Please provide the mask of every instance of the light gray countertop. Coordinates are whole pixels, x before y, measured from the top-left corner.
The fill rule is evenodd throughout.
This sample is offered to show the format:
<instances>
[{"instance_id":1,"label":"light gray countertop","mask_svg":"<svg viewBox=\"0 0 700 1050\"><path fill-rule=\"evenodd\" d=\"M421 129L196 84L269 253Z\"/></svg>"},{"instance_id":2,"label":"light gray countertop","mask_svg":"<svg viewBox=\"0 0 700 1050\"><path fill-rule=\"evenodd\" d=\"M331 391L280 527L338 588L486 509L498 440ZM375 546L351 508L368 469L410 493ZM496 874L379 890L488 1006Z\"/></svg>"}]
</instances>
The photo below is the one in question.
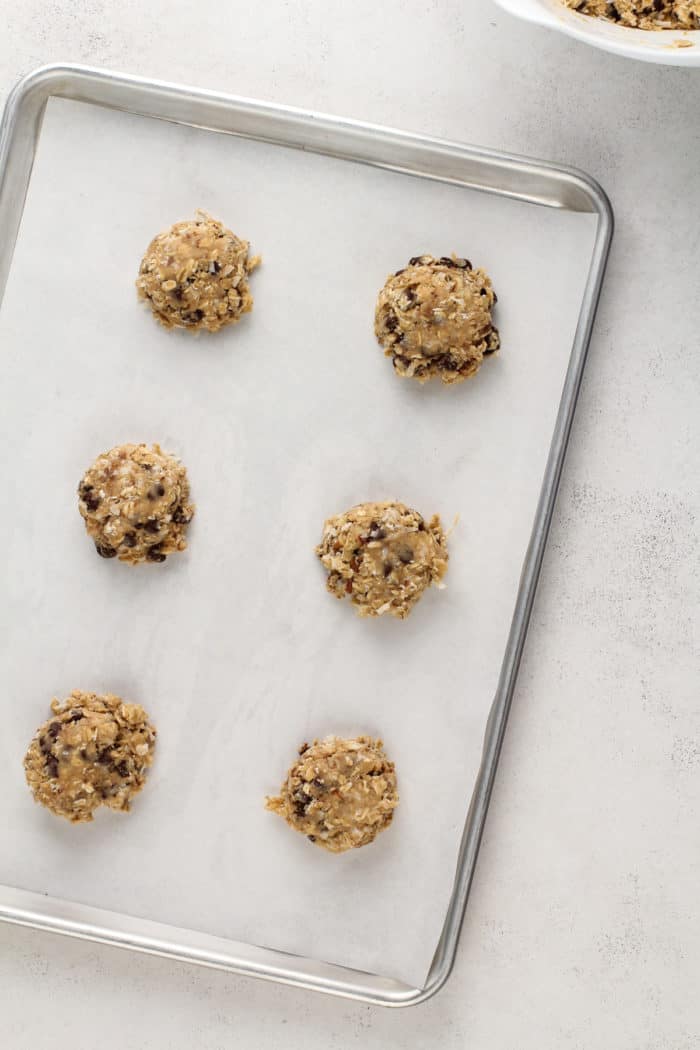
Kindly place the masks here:
<instances>
[{"instance_id":1,"label":"light gray countertop","mask_svg":"<svg viewBox=\"0 0 700 1050\"><path fill-rule=\"evenodd\" d=\"M700 219L700 74L621 60L511 19L487 0L405 0L250 4L74 0L0 0L0 92L4 96L20 76L45 61L79 61L335 113L577 165L597 177L613 200L617 229L555 519L455 973L437 999L411 1011L387 1012L27 931L0 926L0 1042L10 1050L66 1050L95 1044L102 1050L181 1050L378 1047L495 1050L692 1050L700 1027L700 907L700 711L698 681L700 352Z\"/></svg>"}]
</instances>

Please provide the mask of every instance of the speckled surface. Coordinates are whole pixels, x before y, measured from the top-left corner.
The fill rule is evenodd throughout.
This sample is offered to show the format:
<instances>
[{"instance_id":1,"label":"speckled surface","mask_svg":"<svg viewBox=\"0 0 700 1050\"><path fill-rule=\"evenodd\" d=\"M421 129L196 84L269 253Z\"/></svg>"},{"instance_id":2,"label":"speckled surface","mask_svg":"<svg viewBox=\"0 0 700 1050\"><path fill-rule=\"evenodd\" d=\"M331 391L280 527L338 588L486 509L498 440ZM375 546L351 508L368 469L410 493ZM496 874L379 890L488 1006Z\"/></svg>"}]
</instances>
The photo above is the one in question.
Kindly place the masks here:
<instances>
[{"instance_id":1,"label":"speckled surface","mask_svg":"<svg viewBox=\"0 0 700 1050\"><path fill-rule=\"evenodd\" d=\"M698 454L700 363L697 347L700 244L692 188L700 163L697 73L636 65L512 20L485 0L369 3L293 5L274 0L255 8L232 1L206 7L171 2L0 0L0 93L39 63L71 59L314 108L578 164L600 179L614 201L617 233L541 586L455 974L436 1000L409 1012L386 1012L0 926L0 1041L14 1050L66 1050L97 1036L101 1050L192 1050L380 1047L500 1050L692 1050L700 1027L700 907L700 705L698 701Z\"/></svg>"}]
</instances>

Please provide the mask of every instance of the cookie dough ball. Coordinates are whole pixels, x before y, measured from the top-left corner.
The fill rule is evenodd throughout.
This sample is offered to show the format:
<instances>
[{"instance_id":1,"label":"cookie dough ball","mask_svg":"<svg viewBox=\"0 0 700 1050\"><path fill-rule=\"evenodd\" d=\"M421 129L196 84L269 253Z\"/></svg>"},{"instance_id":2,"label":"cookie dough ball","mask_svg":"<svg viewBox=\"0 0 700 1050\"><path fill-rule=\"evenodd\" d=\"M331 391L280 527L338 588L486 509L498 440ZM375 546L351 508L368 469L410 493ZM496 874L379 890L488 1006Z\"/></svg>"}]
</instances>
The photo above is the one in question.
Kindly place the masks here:
<instances>
[{"instance_id":1,"label":"cookie dough ball","mask_svg":"<svg viewBox=\"0 0 700 1050\"><path fill-rule=\"evenodd\" d=\"M169 554L186 549L186 529L194 513L186 470L176 458L162 451L159 445L124 444L100 455L86 472L78 488L79 508L89 535L94 541L97 552L103 558L116 558L132 564L143 562L163 562Z\"/></svg>"},{"instance_id":2,"label":"cookie dough ball","mask_svg":"<svg viewBox=\"0 0 700 1050\"><path fill-rule=\"evenodd\" d=\"M394 765L384 753L382 742L363 735L353 740L330 736L321 741L302 745L298 759L291 768L278 796L267 798L266 808L282 816L290 826L308 837L310 841L331 852L339 853L371 843L378 833L390 825L399 800Z\"/></svg>"},{"instance_id":3,"label":"cookie dough ball","mask_svg":"<svg viewBox=\"0 0 700 1050\"><path fill-rule=\"evenodd\" d=\"M615 22L622 26L651 30L700 30L700 0L614 0L563 0L565 5L581 13Z\"/></svg>"},{"instance_id":4,"label":"cookie dough ball","mask_svg":"<svg viewBox=\"0 0 700 1050\"><path fill-rule=\"evenodd\" d=\"M387 613L404 620L427 588L434 582L438 587L447 569L448 557L446 538L439 517L435 514L427 524L419 513L399 502L362 503L341 514L329 518L324 524L321 542L316 548L317 555L328 572L327 589L337 598L349 597L361 616L379 616Z\"/></svg>"},{"instance_id":5,"label":"cookie dough ball","mask_svg":"<svg viewBox=\"0 0 700 1050\"><path fill-rule=\"evenodd\" d=\"M458 382L477 373L484 358L498 350L500 345L499 335L491 320L491 310L497 300L488 275L481 269L473 270L469 260L424 255L411 258L408 266L389 277L379 295L375 315L375 334L398 374L422 382L437 376L446 384Z\"/></svg>"},{"instance_id":6,"label":"cookie dough ball","mask_svg":"<svg viewBox=\"0 0 700 1050\"><path fill-rule=\"evenodd\" d=\"M51 703L52 717L37 730L24 759L26 779L35 799L56 815L64 817L74 823L91 821L95 810L102 805L116 810L129 811L132 799L144 786L146 772L153 760L156 731L141 706L124 702L112 694L100 695L75 690L63 702L55 698Z\"/></svg>"},{"instance_id":7,"label":"cookie dough ball","mask_svg":"<svg viewBox=\"0 0 700 1050\"><path fill-rule=\"evenodd\" d=\"M136 284L139 298L147 301L156 319L166 328L176 327L213 332L239 321L242 315L252 310L253 302L247 278L260 261L259 257L249 258L249 244L206 213L198 212L196 220L179 222L155 237L144 255Z\"/></svg>"}]
</instances>

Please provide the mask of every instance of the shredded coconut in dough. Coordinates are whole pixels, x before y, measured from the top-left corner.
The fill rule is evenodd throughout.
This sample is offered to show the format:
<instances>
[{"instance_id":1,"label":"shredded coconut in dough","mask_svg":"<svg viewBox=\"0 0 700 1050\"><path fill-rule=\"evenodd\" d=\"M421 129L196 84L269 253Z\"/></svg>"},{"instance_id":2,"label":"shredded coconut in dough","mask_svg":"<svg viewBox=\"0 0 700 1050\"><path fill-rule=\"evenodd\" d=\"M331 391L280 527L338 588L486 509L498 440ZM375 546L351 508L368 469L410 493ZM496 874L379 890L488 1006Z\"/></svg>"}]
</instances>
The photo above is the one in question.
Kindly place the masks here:
<instances>
[{"instance_id":1,"label":"shredded coconut in dough","mask_svg":"<svg viewBox=\"0 0 700 1050\"><path fill-rule=\"evenodd\" d=\"M565 5L583 14L612 21L622 26L650 30L700 30L700 0L613 0L562 0Z\"/></svg>"},{"instance_id":2,"label":"shredded coconut in dough","mask_svg":"<svg viewBox=\"0 0 700 1050\"><path fill-rule=\"evenodd\" d=\"M97 552L102 558L114 558L133 564L144 562L163 562L169 554L186 549L186 529L195 511L189 500L189 484L185 468L176 458L162 451L159 445L125 444L101 454L86 472L78 487L79 507L88 533L94 541Z\"/></svg>"},{"instance_id":3,"label":"shredded coconut in dough","mask_svg":"<svg viewBox=\"0 0 700 1050\"><path fill-rule=\"evenodd\" d=\"M176 327L213 332L239 321L242 315L252 310L253 301L246 278L260 262L260 256L249 258L249 243L239 238L222 224L204 212L198 211L196 220L179 222L155 237L144 255L136 284L139 298L148 302L156 319L166 328Z\"/></svg>"},{"instance_id":4,"label":"shredded coconut in dough","mask_svg":"<svg viewBox=\"0 0 700 1050\"><path fill-rule=\"evenodd\" d=\"M398 502L362 503L344 513L331 517L325 522L321 541L315 551L328 572L327 589L337 598L349 597L361 616L378 616L388 613L400 619L406 618L425 590L433 583L439 584L447 569L448 558L446 538L437 514L427 524L419 513Z\"/></svg>"},{"instance_id":5,"label":"shredded coconut in dough","mask_svg":"<svg viewBox=\"0 0 700 1050\"><path fill-rule=\"evenodd\" d=\"M24 759L26 779L35 799L55 814L76 823L92 821L95 809L102 805L120 811L129 811L132 798L144 787L146 770L152 764L156 733L141 705L124 703L119 697L109 694L100 696L75 690L63 702L55 698L51 703L52 717L37 730Z\"/></svg>"},{"instance_id":6,"label":"shredded coconut in dough","mask_svg":"<svg viewBox=\"0 0 700 1050\"><path fill-rule=\"evenodd\" d=\"M368 844L391 823L394 810L399 802L394 766L384 753L382 742L363 735L353 740L329 736L323 740L301 745L300 756L291 768L278 796L266 798L266 808L282 816L292 828L307 836L311 842L329 851L337 853Z\"/></svg>"},{"instance_id":7,"label":"shredded coconut in dough","mask_svg":"<svg viewBox=\"0 0 700 1050\"><path fill-rule=\"evenodd\" d=\"M414 378L421 382L438 376L446 385L461 381L475 374L486 356L498 350L500 345L499 332L492 324L491 311L497 300L488 275L481 269L473 270L470 261L455 256L438 258L423 255L413 257L407 266L389 277L379 295L375 313L375 333L387 356L391 357L395 370L399 375Z\"/></svg>"}]
</instances>

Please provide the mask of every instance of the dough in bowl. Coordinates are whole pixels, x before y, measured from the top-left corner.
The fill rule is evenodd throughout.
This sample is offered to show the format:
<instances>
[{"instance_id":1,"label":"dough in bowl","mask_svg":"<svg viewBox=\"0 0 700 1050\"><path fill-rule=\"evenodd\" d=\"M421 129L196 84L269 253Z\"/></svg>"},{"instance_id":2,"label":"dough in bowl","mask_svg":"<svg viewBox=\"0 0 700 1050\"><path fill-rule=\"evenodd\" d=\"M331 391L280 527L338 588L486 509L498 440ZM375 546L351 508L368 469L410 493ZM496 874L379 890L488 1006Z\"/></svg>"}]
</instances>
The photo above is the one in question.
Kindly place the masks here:
<instances>
[{"instance_id":1,"label":"dough in bowl","mask_svg":"<svg viewBox=\"0 0 700 1050\"><path fill-rule=\"evenodd\" d=\"M700 0L562 0L566 6L583 14L608 20L626 27L648 30L700 30Z\"/></svg>"}]
</instances>

